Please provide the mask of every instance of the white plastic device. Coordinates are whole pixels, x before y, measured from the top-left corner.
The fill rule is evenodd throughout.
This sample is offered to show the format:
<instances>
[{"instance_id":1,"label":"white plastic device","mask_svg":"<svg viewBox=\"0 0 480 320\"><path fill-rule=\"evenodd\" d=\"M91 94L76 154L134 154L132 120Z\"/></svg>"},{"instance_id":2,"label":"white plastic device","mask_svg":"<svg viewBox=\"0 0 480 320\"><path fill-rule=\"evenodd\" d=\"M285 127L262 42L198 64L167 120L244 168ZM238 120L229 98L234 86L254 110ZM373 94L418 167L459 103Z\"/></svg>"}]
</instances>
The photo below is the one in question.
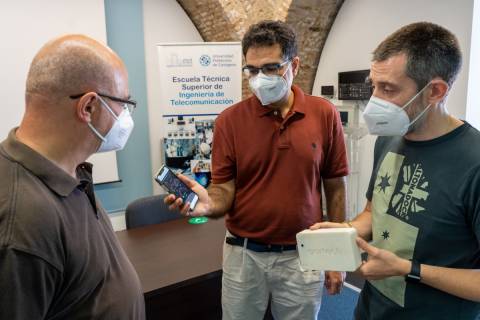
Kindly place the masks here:
<instances>
[{"instance_id":1,"label":"white plastic device","mask_svg":"<svg viewBox=\"0 0 480 320\"><path fill-rule=\"evenodd\" d=\"M361 264L361 253L356 243L357 231L353 228L332 228L328 229L306 230L299 232L296 236L300 262L302 269L309 270L344 271L355 271Z\"/></svg>"}]
</instances>

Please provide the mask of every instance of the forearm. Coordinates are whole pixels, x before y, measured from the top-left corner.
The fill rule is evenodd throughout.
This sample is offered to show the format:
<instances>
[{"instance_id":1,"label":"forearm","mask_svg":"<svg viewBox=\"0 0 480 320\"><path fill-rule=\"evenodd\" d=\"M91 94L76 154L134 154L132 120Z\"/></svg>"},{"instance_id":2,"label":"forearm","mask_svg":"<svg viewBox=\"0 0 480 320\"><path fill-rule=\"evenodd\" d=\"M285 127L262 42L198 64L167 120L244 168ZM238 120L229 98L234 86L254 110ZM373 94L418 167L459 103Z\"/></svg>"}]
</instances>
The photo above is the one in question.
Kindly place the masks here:
<instances>
[{"instance_id":1,"label":"forearm","mask_svg":"<svg viewBox=\"0 0 480 320\"><path fill-rule=\"evenodd\" d=\"M469 300L480 302L480 270L462 269L447 268L427 265L421 264L421 282L437 289L458 297Z\"/></svg>"},{"instance_id":2,"label":"forearm","mask_svg":"<svg viewBox=\"0 0 480 320\"><path fill-rule=\"evenodd\" d=\"M356 229L357 231L358 236L362 238L367 241L370 241L372 237L372 214L369 207L370 207L368 203L364 211L357 215L357 217L351 221L350 220L350 225Z\"/></svg>"},{"instance_id":3,"label":"forearm","mask_svg":"<svg viewBox=\"0 0 480 320\"><path fill-rule=\"evenodd\" d=\"M233 180L223 184L214 184L212 183L208 189L209 203L209 211L208 216L214 218L218 218L224 216L230 209L233 203L235 191L234 181Z\"/></svg>"},{"instance_id":4,"label":"forearm","mask_svg":"<svg viewBox=\"0 0 480 320\"><path fill-rule=\"evenodd\" d=\"M458 297L469 300L480 302L480 270L448 268L421 264L420 273L421 283ZM410 272L411 266L411 262L402 258L398 264L399 268L398 274L401 276L405 276Z\"/></svg>"},{"instance_id":5,"label":"forearm","mask_svg":"<svg viewBox=\"0 0 480 320\"><path fill-rule=\"evenodd\" d=\"M324 180L324 186L326 201L327 212L328 220L332 222L341 222L345 221L346 211L346 188L345 179L343 178L339 178Z\"/></svg>"},{"instance_id":6,"label":"forearm","mask_svg":"<svg viewBox=\"0 0 480 320\"><path fill-rule=\"evenodd\" d=\"M335 191L326 196L327 212L328 220L332 222L341 222L345 221L346 213L346 200L345 193L340 190Z\"/></svg>"}]
</instances>

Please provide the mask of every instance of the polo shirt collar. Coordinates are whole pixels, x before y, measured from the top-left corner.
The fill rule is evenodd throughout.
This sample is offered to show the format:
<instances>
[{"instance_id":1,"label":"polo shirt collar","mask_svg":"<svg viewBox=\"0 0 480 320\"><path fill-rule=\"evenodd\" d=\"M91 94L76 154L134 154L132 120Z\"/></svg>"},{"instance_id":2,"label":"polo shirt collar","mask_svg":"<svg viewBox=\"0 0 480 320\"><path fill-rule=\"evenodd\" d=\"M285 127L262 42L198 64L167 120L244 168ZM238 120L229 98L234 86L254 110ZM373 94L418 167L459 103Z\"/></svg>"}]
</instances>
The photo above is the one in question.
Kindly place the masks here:
<instances>
[{"instance_id":1,"label":"polo shirt collar","mask_svg":"<svg viewBox=\"0 0 480 320\"><path fill-rule=\"evenodd\" d=\"M45 183L49 188L59 195L65 197L69 195L76 187L83 184L89 180L89 178L91 183L91 173L92 165L87 163L81 164L77 169L77 174L80 179L75 179L70 175L51 161L18 140L15 133L17 128L11 130L6 140L1 143L1 147L7 156L24 167ZM88 174L88 170L90 171L90 175ZM87 171L86 173L82 171Z\"/></svg>"},{"instance_id":2,"label":"polo shirt collar","mask_svg":"<svg viewBox=\"0 0 480 320\"><path fill-rule=\"evenodd\" d=\"M292 89L294 94L294 103L292 107L292 112L297 113L305 114L305 95L303 91L296 85L292 85ZM252 102L259 117L262 117L274 111L274 109L267 107L263 106L255 95L253 95Z\"/></svg>"}]
</instances>

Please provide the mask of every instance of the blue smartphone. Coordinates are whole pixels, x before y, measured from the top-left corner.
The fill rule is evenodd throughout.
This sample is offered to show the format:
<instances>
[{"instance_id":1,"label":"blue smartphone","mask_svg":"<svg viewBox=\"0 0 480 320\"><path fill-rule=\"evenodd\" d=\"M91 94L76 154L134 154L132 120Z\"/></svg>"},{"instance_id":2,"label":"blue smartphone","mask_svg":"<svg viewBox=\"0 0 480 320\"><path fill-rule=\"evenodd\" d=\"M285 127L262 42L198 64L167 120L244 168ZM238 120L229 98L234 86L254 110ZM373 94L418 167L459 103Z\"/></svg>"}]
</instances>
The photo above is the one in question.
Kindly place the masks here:
<instances>
[{"instance_id":1,"label":"blue smartphone","mask_svg":"<svg viewBox=\"0 0 480 320\"><path fill-rule=\"evenodd\" d=\"M171 193L178 197L182 198L184 204L188 202L190 205L190 210L193 210L196 205L198 201L198 195L189 188L186 184L181 181L171 169L164 165L160 169L154 177L155 180L170 193Z\"/></svg>"}]
</instances>

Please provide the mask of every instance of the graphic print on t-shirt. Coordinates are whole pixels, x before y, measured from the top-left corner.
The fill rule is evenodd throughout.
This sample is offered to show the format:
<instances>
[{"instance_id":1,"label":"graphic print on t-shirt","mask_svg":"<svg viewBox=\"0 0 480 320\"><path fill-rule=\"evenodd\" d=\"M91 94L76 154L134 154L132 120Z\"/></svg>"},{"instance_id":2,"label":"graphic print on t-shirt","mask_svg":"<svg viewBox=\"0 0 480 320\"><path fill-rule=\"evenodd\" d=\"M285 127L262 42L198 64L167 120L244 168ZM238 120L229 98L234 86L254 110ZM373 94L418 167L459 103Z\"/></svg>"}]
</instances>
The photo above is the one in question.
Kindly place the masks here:
<instances>
[{"instance_id":1,"label":"graphic print on t-shirt","mask_svg":"<svg viewBox=\"0 0 480 320\"><path fill-rule=\"evenodd\" d=\"M398 193L393 196L391 204L396 214L408 221L410 214L425 211L425 209L422 205L427 199L429 195L427 191L429 184L424 175L421 164L403 165L403 185Z\"/></svg>"},{"instance_id":2,"label":"graphic print on t-shirt","mask_svg":"<svg viewBox=\"0 0 480 320\"><path fill-rule=\"evenodd\" d=\"M405 259L412 259L418 232L418 228L407 223L412 214L420 214L425 211L424 204L428 197L428 182L424 174L421 164L406 164L404 156L389 151L383 160L377 173L372 200L372 226L373 246L390 251ZM380 280L370 281L373 286L389 299L403 307L405 302L405 294L406 284L404 277L398 276Z\"/></svg>"}]
</instances>

